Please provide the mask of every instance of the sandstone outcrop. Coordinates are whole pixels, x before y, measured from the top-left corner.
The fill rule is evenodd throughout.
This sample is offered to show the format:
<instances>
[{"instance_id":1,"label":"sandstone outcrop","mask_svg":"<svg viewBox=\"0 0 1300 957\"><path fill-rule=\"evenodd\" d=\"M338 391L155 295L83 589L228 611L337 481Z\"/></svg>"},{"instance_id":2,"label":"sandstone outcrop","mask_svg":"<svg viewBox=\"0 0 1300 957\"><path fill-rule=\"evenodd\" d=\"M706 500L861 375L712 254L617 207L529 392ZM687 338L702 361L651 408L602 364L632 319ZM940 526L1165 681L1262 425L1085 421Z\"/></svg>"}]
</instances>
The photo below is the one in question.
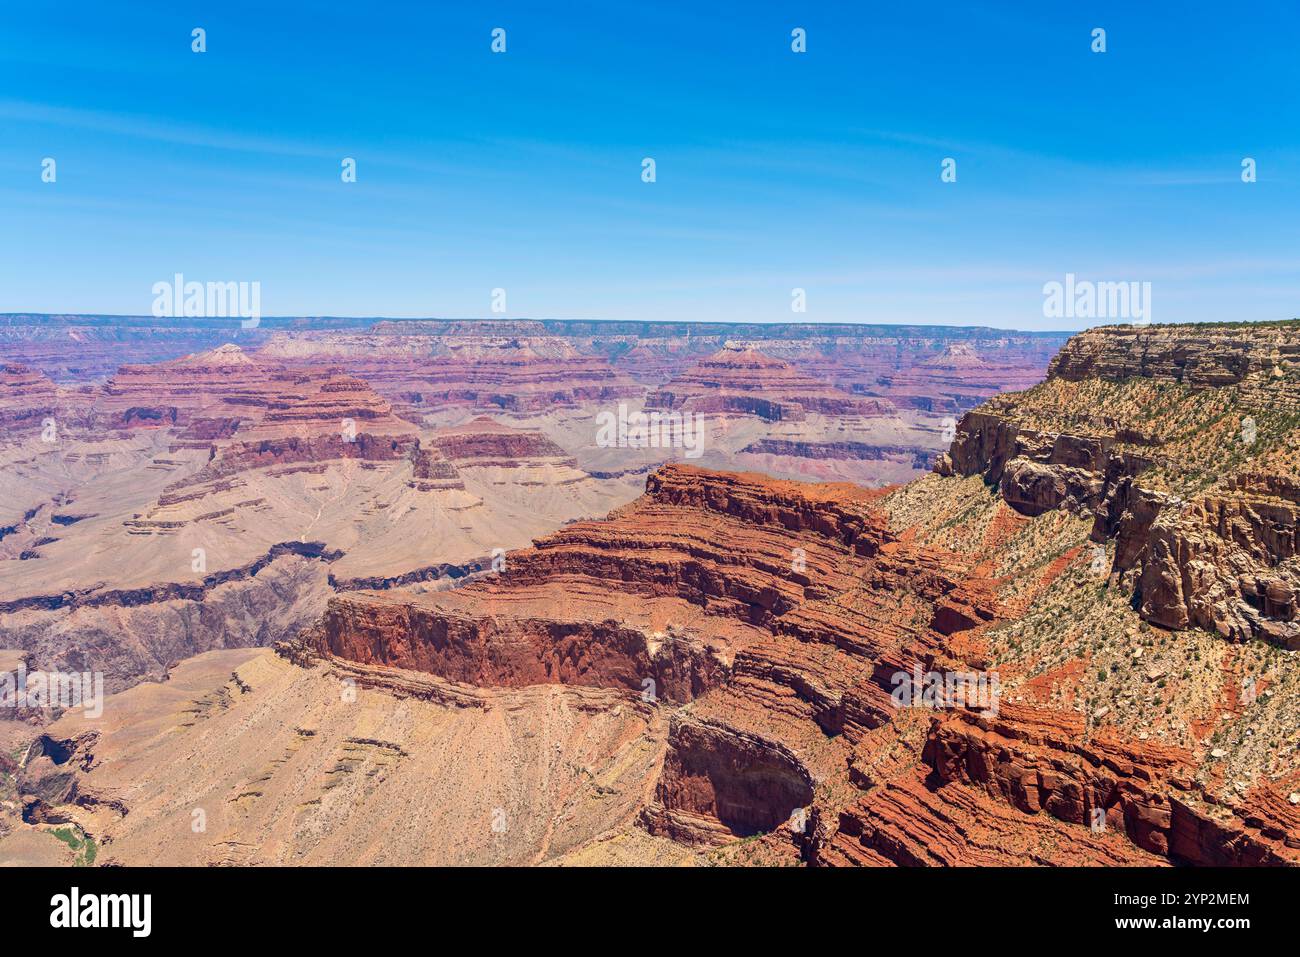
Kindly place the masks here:
<instances>
[{"instance_id":1,"label":"sandstone outcrop","mask_svg":"<svg viewBox=\"0 0 1300 957\"><path fill-rule=\"evenodd\" d=\"M1118 326L1098 328L1070 339L1049 365L1048 374L1071 382L1094 377L1118 382L1131 377L1173 382L1200 389L1240 384L1251 378L1300 371L1300 325L1293 322L1276 323L1233 323L1168 326Z\"/></svg>"},{"instance_id":2,"label":"sandstone outcrop","mask_svg":"<svg viewBox=\"0 0 1300 957\"><path fill-rule=\"evenodd\" d=\"M1202 627L1237 641L1260 636L1288 648L1300 647L1295 595L1300 583L1295 564L1300 498L1296 493L1296 449L1300 447L1300 329L1288 324L1096 329L1075 337L1052 362L1048 380L1028 392L998 397L962 418L951 450L936 461L939 474L985 476L1015 510L1031 516L1061 507L1094 517L1094 541L1117 540L1113 570L1134 584L1143 616L1166 628Z\"/></svg>"}]
</instances>

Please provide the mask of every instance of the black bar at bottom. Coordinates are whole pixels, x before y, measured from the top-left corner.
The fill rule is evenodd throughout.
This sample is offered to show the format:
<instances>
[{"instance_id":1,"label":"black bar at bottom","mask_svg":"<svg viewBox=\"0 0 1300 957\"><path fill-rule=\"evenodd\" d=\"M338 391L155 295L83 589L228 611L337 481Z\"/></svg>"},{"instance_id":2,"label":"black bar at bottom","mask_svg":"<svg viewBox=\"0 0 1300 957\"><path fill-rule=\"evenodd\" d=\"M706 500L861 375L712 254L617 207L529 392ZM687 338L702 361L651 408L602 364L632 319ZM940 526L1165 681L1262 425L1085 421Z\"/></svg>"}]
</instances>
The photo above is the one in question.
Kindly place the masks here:
<instances>
[{"instance_id":1,"label":"black bar at bottom","mask_svg":"<svg viewBox=\"0 0 1300 957\"><path fill-rule=\"evenodd\" d=\"M992 942L999 937L1026 942L1040 932L1079 941L1129 937L1184 939L1192 934L1229 945L1242 934L1287 928L1300 887L1296 871L1256 869L874 869L851 871L795 869L461 869L100 868L0 870L0 913L9 939L19 941L48 936L113 939L134 945L291 940L296 946L374 944L376 933L396 946L402 933L468 935L499 946L503 937L555 947L570 933L574 947L631 947L642 934L656 951L675 938L694 948L701 938L766 943L767 934L803 930L805 947L831 946L829 934L847 933L867 948L901 933L898 941ZM80 923L118 921L119 927L70 927L74 887ZM453 937L434 938L431 946L453 946ZM148 895L148 937L144 936L144 897Z\"/></svg>"}]
</instances>

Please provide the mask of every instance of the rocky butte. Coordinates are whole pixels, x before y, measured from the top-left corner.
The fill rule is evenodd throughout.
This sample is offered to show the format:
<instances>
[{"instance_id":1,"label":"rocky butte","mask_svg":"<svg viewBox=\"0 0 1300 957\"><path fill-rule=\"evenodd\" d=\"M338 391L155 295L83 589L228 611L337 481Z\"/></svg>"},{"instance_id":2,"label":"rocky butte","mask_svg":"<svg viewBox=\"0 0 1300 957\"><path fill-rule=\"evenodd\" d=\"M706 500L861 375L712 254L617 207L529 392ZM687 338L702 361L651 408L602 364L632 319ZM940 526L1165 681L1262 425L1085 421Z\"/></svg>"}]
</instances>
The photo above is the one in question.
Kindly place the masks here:
<instances>
[{"instance_id":1,"label":"rocky butte","mask_svg":"<svg viewBox=\"0 0 1300 957\"><path fill-rule=\"evenodd\" d=\"M706 463L715 467L754 470L781 477L855 481L870 485L906 480L927 470L938 450L941 420L912 406L900 409L883 397L869 398L843 390L789 362L774 358L752 345L728 345L647 394L643 405L648 414L706 417L711 425ZM763 348L782 343L762 343Z\"/></svg>"},{"instance_id":2,"label":"rocky butte","mask_svg":"<svg viewBox=\"0 0 1300 957\"><path fill-rule=\"evenodd\" d=\"M767 421L802 420L809 412L837 416L867 416L887 414L893 407L887 403L854 397L797 370L787 362L772 358L753 348L724 348L652 393L646 398L646 408L694 412L707 412L751 415Z\"/></svg>"},{"instance_id":3,"label":"rocky butte","mask_svg":"<svg viewBox=\"0 0 1300 957\"><path fill-rule=\"evenodd\" d=\"M55 416L59 413L62 402L59 390L44 374L17 363L0 364L0 428L9 434L39 432L43 429L45 419Z\"/></svg>"}]
</instances>

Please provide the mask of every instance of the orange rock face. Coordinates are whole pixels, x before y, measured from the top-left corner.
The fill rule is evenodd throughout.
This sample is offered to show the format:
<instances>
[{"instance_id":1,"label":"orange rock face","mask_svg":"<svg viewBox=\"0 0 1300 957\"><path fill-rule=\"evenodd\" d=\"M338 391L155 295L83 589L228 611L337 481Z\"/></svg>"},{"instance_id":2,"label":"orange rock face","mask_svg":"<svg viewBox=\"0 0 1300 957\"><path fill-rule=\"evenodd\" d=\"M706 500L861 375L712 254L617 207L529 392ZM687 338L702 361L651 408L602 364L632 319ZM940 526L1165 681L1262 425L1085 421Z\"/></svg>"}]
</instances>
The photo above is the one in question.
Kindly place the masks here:
<instances>
[{"instance_id":1,"label":"orange rock face","mask_svg":"<svg viewBox=\"0 0 1300 957\"><path fill-rule=\"evenodd\" d=\"M853 486L818 486L670 465L649 478L646 495L605 522L577 523L508 558L497 576L448 592L401 600L373 593L334 600L316 639L321 652L353 660L423 670L480 687L565 683L620 687L670 703L696 701L698 710L675 718L664 775L647 819L650 829L692 841L768 830L808 802L814 781L833 770L848 741L889 719L889 673L935 659L944 631L992 618L996 602L939 554L898 543L870 502L879 495ZM906 590L907 622L878 589L886 582ZM826 749L828 732L840 745Z\"/></svg>"},{"instance_id":2,"label":"orange rock face","mask_svg":"<svg viewBox=\"0 0 1300 957\"><path fill-rule=\"evenodd\" d=\"M1261 373L1271 375L1274 368L1294 368L1300 361L1300 330L1293 325L1258 323L1226 323L1217 325L1160 327L1120 326L1099 328L1072 338L1050 364L1048 373L1071 382L1093 377L1118 381L1134 377L1186 384L1199 390L1244 382Z\"/></svg>"},{"instance_id":3,"label":"orange rock face","mask_svg":"<svg viewBox=\"0 0 1300 957\"><path fill-rule=\"evenodd\" d=\"M1221 821L1202 806L1204 796L1191 780L1193 763L1190 754L1163 746L1101 738L1084 745L1084 726L1077 716L1005 704L999 717L990 720L965 712L934 720L924 750L925 789L920 775L905 776L844 813L838 832L823 851L830 862L846 863L880 855L897 863L996 864L997 840L1004 850L1022 845L1035 832L1078 843L1079 857L1043 846L1039 863L1150 864L1163 860L1223 866L1300 864L1300 813L1272 791L1262 791ZM1253 802L1266 801L1280 817L1267 820ZM1079 832L1057 822L1087 827L1088 840L1079 842Z\"/></svg>"},{"instance_id":4,"label":"orange rock face","mask_svg":"<svg viewBox=\"0 0 1300 957\"><path fill-rule=\"evenodd\" d=\"M1177 747L1088 733L1083 717L1072 711L993 701L929 711L899 705L899 677L933 670L985 675L990 666L979 635L1017 615L985 565L893 532L878 493L847 485L811 485L670 464L650 476L645 496L602 521L576 523L507 558L493 575L450 592L412 596L357 593L335 599L311 640L317 653L365 664L408 668L483 688L559 683L617 688L673 709L664 767L641 824L652 833L693 845L719 844L753 834L785 834L808 862L828 864L1146 864L1170 862L1296 863L1300 848L1292 807L1265 790L1221 814L1195 777L1193 756Z\"/></svg>"}]
</instances>

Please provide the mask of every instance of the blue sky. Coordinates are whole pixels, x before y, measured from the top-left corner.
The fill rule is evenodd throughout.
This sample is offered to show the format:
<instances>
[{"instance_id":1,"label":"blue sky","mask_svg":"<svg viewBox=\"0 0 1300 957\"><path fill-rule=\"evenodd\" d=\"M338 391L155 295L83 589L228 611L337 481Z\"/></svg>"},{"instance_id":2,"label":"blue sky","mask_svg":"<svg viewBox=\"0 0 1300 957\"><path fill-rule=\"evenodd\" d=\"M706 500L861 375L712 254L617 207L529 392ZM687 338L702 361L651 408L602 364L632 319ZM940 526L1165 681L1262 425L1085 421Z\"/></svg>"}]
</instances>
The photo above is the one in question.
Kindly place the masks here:
<instances>
[{"instance_id":1,"label":"blue sky","mask_svg":"<svg viewBox=\"0 0 1300 957\"><path fill-rule=\"evenodd\" d=\"M1288 318L1300 314L1300 8L1290 2L1237 9L1206 3L583 3L523 4L166 2L9 3L0 12L0 310L148 314L158 280L260 281L264 315L488 316L492 288L506 288L508 316L632 319L911 322L1035 329L1085 325L1043 317L1043 283L1064 278L1151 282L1154 321ZM791 314L791 288L807 289L807 314ZM790 52L792 28L806 28L808 53ZM1257 160L1258 183L1241 183L1242 157ZM190 52L192 28L207 29L207 53ZM340 182L342 158L356 158L358 182ZM507 53L490 52L492 28L507 30ZM41 183L42 158L56 158L57 183ZM1090 52L1092 28L1106 28L1107 52ZM940 182L943 158L957 160L957 183ZM657 183L641 182L642 158L656 159Z\"/></svg>"}]
</instances>

